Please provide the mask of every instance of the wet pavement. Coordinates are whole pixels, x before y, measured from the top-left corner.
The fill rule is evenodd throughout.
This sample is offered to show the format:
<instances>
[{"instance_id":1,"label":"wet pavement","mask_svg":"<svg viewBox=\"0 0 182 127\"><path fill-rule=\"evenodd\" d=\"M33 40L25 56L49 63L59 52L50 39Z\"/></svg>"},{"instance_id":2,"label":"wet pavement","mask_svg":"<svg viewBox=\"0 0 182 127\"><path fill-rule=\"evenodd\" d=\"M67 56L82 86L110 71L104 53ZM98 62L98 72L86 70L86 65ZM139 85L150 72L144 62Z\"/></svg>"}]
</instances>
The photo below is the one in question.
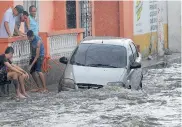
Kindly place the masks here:
<instances>
[{"instance_id":1,"label":"wet pavement","mask_svg":"<svg viewBox=\"0 0 182 127\"><path fill-rule=\"evenodd\" d=\"M177 63L173 63L172 65L167 68L151 69L147 70L144 74L143 85L143 90L138 91L125 89L117 86L107 87L97 90L85 90L74 92L63 92L58 94L56 90L52 90L50 93L46 94L34 93L30 93L31 98L17 102L9 98L0 98L0 126L5 127L13 126L30 127L180 127L181 125L181 68L181 64Z\"/></svg>"}]
</instances>

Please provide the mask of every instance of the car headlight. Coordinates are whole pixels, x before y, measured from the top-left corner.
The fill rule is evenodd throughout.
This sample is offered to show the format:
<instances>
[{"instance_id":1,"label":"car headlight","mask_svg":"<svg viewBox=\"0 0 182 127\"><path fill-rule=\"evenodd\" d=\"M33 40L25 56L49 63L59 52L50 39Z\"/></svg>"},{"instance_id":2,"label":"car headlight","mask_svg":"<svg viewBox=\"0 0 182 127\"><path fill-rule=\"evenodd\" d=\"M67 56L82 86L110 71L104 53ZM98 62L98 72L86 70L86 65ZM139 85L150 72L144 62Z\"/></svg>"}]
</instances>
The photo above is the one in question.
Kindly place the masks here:
<instances>
[{"instance_id":1,"label":"car headlight","mask_svg":"<svg viewBox=\"0 0 182 127\"><path fill-rule=\"evenodd\" d=\"M73 89L77 89L77 86L74 80L66 78L62 79L61 85L62 83L63 87L65 87Z\"/></svg>"},{"instance_id":2,"label":"car headlight","mask_svg":"<svg viewBox=\"0 0 182 127\"><path fill-rule=\"evenodd\" d=\"M125 84L122 82L111 82L107 83L107 85L112 86L121 86L125 87Z\"/></svg>"}]
</instances>

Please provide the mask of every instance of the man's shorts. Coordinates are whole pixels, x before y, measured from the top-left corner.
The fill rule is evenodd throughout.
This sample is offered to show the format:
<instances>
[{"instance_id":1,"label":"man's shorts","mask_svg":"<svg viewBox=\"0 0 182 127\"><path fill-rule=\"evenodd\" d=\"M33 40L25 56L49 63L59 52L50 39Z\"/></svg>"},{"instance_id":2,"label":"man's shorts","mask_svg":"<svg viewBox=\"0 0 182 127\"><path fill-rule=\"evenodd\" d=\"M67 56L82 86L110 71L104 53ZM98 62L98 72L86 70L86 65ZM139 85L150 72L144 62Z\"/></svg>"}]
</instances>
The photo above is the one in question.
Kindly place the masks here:
<instances>
[{"instance_id":1,"label":"man's shorts","mask_svg":"<svg viewBox=\"0 0 182 127\"><path fill-rule=\"evenodd\" d=\"M4 67L0 69L0 85L5 85L8 81L7 76L7 72L5 67Z\"/></svg>"},{"instance_id":2,"label":"man's shorts","mask_svg":"<svg viewBox=\"0 0 182 127\"><path fill-rule=\"evenodd\" d=\"M40 56L32 67L30 71L30 75L31 74L35 72L42 72L42 66L44 58L44 56ZM30 64L28 65L31 65L32 61L33 63L34 57L32 57L30 61Z\"/></svg>"}]
</instances>

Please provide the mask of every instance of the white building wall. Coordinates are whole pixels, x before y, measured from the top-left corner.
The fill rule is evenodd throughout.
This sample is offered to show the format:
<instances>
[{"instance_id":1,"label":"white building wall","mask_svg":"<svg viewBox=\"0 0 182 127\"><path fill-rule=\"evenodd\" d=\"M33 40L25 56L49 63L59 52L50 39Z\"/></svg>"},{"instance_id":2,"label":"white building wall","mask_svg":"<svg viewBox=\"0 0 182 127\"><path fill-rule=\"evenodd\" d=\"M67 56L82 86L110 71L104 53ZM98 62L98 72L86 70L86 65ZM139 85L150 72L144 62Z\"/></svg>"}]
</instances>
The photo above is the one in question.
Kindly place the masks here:
<instances>
[{"instance_id":1,"label":"white building wall","mask_svg":"<svg viewBox=\"0 0 182 127\"><path fill-rule=\"evenodd\" d=\"M169 49L173 52L181 52L181 1L168 1L168 5L167 3L168 9L167 9L168 11L168 41Z\"/></svg>"}]
</instances>

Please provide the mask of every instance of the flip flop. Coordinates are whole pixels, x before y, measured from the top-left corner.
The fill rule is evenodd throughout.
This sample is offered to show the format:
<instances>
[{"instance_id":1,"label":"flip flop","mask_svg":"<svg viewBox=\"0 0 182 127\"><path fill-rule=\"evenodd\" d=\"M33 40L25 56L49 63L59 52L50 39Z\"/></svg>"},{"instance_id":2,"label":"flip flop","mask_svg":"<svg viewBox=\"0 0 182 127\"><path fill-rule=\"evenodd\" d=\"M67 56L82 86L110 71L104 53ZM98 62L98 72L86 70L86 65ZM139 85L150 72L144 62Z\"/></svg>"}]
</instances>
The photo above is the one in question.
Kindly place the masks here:
<instances>
[{"instance_id":1,"label":"flip flop","mask_svg":"<svg viewBox=\"0 0 182 127\"><path fill-rule=\"evenodd\" d=\"M34 89L30 90L30 92L39 92L41 90L39 89Z\"/></svg>"},{"instance_id":2,"label":"flip flop","mask_svg":"<svg viewBox=\"0 0 182 127\"><path fill-rule=\"evenodd\" d=\"M21 95L17 98L24 99L28 98L24 96L25 95Z\"/></svg>"},{"instance_id":3,"label":"flip flop","mask_svg":"<svg viewBox=\"0 0 182 127\"><path fill-rule=\"evenodd\" d=\"M44 93L48 93L49 92L48 89L41 89L40 92Z\"/></svg>"},{"instance_id":4,"label":"flip flop","mask_svg":"<svg viewBox=\"0 0 182 127\"><path fill-rule=\"evenodd\" d=\"M29 98L31 97L27 94L23 95L28 98Z\"/></svg>"},{"instance_id":5,"label":"flip flop","mask_svg":"<svg viewBox=\"0 0 182 127\"><path fill-rule=\"evenodd\" d=\"M16 97L14 97L14 98L16 102L20 102L20 98Z\"/></svg>"}]
</instances>

